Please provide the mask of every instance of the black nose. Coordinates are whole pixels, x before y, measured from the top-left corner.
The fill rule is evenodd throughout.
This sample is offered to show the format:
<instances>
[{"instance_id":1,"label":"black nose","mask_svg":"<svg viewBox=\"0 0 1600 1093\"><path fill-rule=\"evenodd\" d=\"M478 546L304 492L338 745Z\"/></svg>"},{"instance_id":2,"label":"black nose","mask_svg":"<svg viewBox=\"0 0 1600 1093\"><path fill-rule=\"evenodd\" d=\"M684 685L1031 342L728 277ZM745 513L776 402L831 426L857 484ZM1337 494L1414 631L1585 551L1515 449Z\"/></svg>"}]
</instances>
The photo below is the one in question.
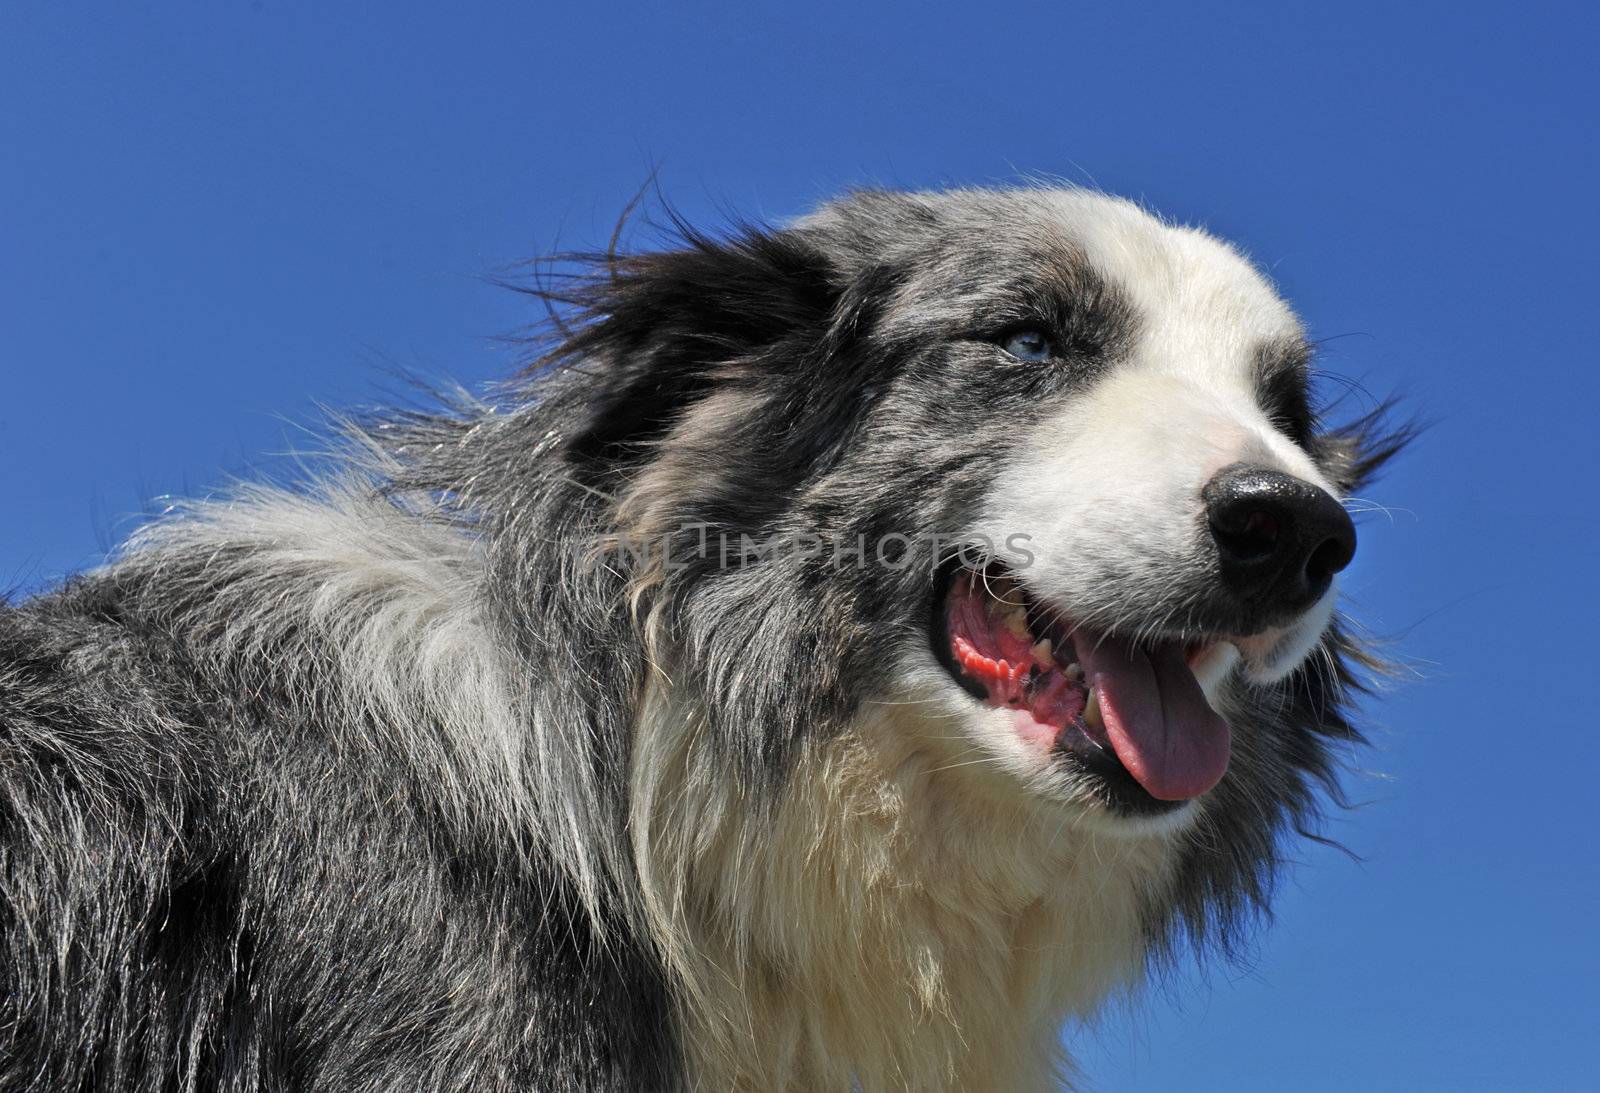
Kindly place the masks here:
<instances>
[{"instance_id":1,"label":"black nose","mask_svg":"<svg viewBox=\"0 0 1600 1093\"><path fill-rule=\"evenodd\" d=\"M1303 610L1324 595L1334 575L1349 565L1356 548L1354 524L1339 502L1325 491L1302 479L1264 468L1235 465L1221 470L1202 490L1210 530L1219 555L1221 580L1233 593L1261 611L1278 614Z\"/></svg>"}]
</instances>

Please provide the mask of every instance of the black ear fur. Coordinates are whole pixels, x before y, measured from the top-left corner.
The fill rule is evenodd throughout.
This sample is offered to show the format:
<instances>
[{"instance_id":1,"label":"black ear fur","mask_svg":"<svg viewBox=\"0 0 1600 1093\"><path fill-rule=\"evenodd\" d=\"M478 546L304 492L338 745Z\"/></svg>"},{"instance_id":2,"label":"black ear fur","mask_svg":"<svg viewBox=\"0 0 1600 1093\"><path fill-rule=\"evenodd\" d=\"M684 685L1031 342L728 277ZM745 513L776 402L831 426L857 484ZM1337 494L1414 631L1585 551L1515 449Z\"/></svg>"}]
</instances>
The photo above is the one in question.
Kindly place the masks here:
<instances>
[{"instance_id":1,"label":"black ear fur","mask_svg":"<svg viewBox=\"0 0 1600 1093\"><path fill-rule=\"evenodd\" d=\"M1394 421L1394 402L1387 401L1352 421L1319 433L1312 442L1312 451L1317 463L1343 494L1347 494L1372 482L1387 463L1407 447L1421 430L1421 425L1411 420Z\"/></svg>"},{"instance_id":2,"label":"black ear fur","mask_svg":"<svg viewBox=\"0 0 1600 1093\"><path fill-rule=\"evenodd\" d=\"M643 446L663 435L688 406L718 380L735 377L740 369L811 354L824 344L841 292L826 256L798 233L746 227L726 239L713 237L680 226L681 247L667 251L624 256L604 255L576 259L587 267L564 293L539 292L547 301L576 307L578 323L543 365L564 364L599 381L588 387L590 415L584 428L566 443L568 457L578 462L628 462Z\"/></svg>"}]
</instances>

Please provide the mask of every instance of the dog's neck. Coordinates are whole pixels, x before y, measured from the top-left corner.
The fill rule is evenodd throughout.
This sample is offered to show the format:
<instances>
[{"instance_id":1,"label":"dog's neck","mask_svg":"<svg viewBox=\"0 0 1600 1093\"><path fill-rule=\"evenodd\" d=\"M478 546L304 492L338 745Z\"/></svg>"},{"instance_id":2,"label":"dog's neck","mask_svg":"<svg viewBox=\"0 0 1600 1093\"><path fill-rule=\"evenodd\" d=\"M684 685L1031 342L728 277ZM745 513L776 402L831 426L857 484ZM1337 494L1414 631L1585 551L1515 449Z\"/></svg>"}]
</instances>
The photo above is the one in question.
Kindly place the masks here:
<instances>
[{"instance_id":1,"label":"dog's neck","mask_svg":"<svg viewBox=\"0 0 1600 1093\"><path fill-rule=\"evenodd\" d=\"M731 789L711 791L693 715L660 692L647 705L634 765L634 830L649 916L681 986L688 1059L697 1088L1057 1088L1069 1067L1060 1045L1061 1024L1135 979L1143 963L1142 907L1171 874L1172 841L1156 836L1136 838L1084 830L1054 806L993 793L935 742L949 724L921 718L906 706L883 705L832 742L806 755L790 778L775 817L756 819Z\"/></svg>"}]
</instances>

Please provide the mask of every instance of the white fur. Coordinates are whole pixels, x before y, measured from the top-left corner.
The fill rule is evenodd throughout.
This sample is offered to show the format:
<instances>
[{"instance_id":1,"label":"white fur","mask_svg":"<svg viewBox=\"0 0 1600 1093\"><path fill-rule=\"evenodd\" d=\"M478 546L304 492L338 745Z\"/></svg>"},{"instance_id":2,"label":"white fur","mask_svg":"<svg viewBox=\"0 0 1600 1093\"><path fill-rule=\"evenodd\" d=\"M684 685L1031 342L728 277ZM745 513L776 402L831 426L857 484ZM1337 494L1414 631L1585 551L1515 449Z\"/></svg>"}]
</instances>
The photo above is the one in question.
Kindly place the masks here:
<instances>
[{"instance_id":1,"label":"white fur","mask_svg":"<svg viewBox=\"0 0 1600 1093\"><path fill-rule=\"evenodd\" d=\"M874 702L847 734L803 756L774 819L754 822L731 782L696 774L716 769L695 711L677 705L664 681L653 689L638 730L633 773L633 832L649 916L687 993L684 1017L696 1089L1057 1089L1070 1070L1057 1039L1063 1019L1090 1011L1110 992L1134 980L1142 959L1140 907L1166 883L1176 844L1159 832L1103 832L1040 796L1019 792L1013 772L975 752L959 729L965 711L939 700L939 690L913 672L907 692Z\"/></svg>"}]
</instances>

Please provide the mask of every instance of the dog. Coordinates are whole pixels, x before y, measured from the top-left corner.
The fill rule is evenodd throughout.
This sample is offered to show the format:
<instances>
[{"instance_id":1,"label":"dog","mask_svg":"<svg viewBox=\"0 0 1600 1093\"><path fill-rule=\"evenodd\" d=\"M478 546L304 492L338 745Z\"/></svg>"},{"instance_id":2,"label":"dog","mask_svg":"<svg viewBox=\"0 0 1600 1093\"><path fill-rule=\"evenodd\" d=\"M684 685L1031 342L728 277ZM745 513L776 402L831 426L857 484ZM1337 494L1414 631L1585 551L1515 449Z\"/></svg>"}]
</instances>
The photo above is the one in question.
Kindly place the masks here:
<instances>
[{"instance_id":1,"label":"dog","mask_svg":"<svg viewBox=\"0 0 1600 1093\"><path fill-rule=\"evenodd\" d=\"M342 423L339 459L294 485L247 485L154 519L102 568L0 609L0 1088L20 1090L1034 1089L1072 1080L1060 1029L1137 984L1181 936L1227 947L1266 905L1284 837L1311 824L1357 734L1347 710L1375 656L1334 614L1337 578L1356 548L1345 499L1401 446L1377 412L1337 429L1320 424L1309 394L1312 346L1290 308L1236 249L1095 191L1032 188L934 193L856 192L784 227L681 228L666 249L589 256L539 284L554 324L524 370L492 392Z\"/></svg>"}]
</instances>

